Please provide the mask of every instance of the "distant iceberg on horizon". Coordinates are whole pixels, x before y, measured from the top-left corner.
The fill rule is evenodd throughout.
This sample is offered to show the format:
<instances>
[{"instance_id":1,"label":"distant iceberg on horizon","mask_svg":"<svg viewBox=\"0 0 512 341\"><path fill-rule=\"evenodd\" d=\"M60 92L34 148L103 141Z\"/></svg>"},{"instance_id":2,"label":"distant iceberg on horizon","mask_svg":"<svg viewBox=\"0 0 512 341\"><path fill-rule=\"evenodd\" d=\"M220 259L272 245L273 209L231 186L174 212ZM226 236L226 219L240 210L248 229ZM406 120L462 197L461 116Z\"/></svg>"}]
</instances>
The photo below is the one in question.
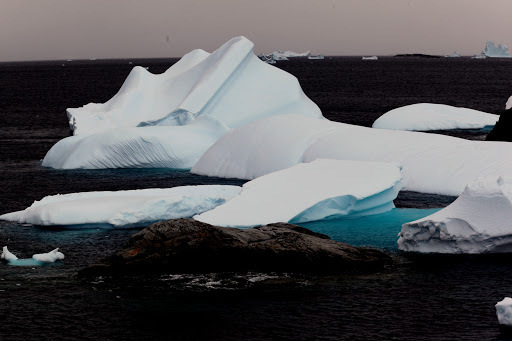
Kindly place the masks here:
<instances>
[{"instance_id":1,"label":"distant iceberg on horizon","mask_svg":"<svg viewBox=\"0 0 512 341\"><path fill-rule=\"evenodd\" d=\"M462 56L458 53L459 52L454 51L453 54L449 55L451 54L446 54L445 57L450 58L458 58Z\"/></svg>"},{"instance_id":2,"label":"distant iceberg on horizon","mask_svg":"<svg viewBox=\"0 0 512 341\"><path fill-rule=\"evenodd\" d=\"M490 41L487 41L484 49L482 53L482 55L493 58L512 58L512 55L509 54L507 46L503 44L499 44L497 47L494 42Z\"/></svg>"},{"instance_id":3,"label":"distant iceberg on horizon","mask_svg":"<svg viewBox=\"0 0 512 341\"><path fill-rule=\"evenodd\" d=\"M376 56L370 56L368 57L364 56L363 55L362 60L378 60L378 57Z\"/></svg>"}]
</instances>

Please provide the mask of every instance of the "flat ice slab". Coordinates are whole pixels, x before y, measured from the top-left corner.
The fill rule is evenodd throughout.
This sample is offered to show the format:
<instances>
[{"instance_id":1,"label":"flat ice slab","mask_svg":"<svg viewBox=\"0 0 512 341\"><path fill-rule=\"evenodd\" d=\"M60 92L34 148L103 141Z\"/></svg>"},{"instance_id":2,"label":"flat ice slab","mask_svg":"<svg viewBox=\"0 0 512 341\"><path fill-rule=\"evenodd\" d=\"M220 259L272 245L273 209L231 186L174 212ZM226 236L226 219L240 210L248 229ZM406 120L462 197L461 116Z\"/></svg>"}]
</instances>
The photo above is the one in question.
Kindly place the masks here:
<instances>
[{"instance_id":1,"label":"flat ice slab","mask_svg":"<svg viewBox=\"0 0 512 341\"><path fill-rule=\"evenodd\" d=\"M144 227L159 221L193 216L214 208L236 196L240 191L242 187L234 186L209 185L207 186L187 186L164 189L150 189L108 192L87 192L48 196L39 201L34 202L30 207L25 210L1 215L0 219L45 226L60 226L74 228L88 228L92 227L117 228Z\"/></svg>"},{"instance_id":2,"label":"flat ice slab","mask_svg":"<svg viewBox=\"0 0 512 341\"><path fill-rule=\"evenodd\" d=\"M229 132L220 139L206 152L192 169L193 173L211 176L246 179L251 179L295 165L302 162L309 162L318 159L331 159L382 162L395 162L402 166L403 183L406 190L427 193L459 196L467 184L481 176L497 176L512 173L512 144L505 142L472 141L435 134L369 128L323 120L285 115L258 121Z\"/></svg>"},{"instance_id":3,"label":"flat ice slab","mask_svg":"<svg viewBox=\"0 0 512 341\"><path fill-rule=\"evenodd\" d=\"M508 297L506 297L501 301L495 304L496 312L499 324L502 325L512 327L512 298Z\"/></svg>"},{"instance_id":4,"label":"flat ice slab","mask_svg":"<svg viewBox=\"0 0 512 341\"><path fill-rule=\"evenodd\" d=\"M310 163L304 163L260 177L245 184L237 197L214 209L193 218L213 225L233 227L250 227L279 222L299 223L326 219L351 218L384 212L394 208L393 202L400 189L400 167L395 164L386 163L330 160L317 160Z\"/></svg>"},{"instance_id":5,"label":"flat ice slab","mask_svg":"<svg viewBox=\"0 0 512 341\"><path fill-rule=\"evenodd\" d=\"M295 76L263 62L254 55L252 42L242 36L230 40L211 54L201 50L192 51L162 74L153 74L141 67L134 68L117 94L105 103L91 103L79 108L68 108L67 113L74 136L61 140L48 152L43 162L44 167L61 168L92 168L151 167L190 168L213 143L229 129L235 128L261 118L284 114L322 118L320 109L303 92Z\"/></svg>"},{"instance_id":6,"label":"flat ice slab","mask_svg":"<svg viewBox=\"0 0 512 341\"><path fill-rule=\"evenodd\" d=\"M500 116L471 109L455 107L441 104L423 103L419 103L394 109L386 113L377 119L373 124L373 128L399 130L418 131L441 130L466 129L479 129L488 126L494 126Z\"/></svg>"},{"instance_id":7,"label":"flat ice slab","mask_svg":"<svg viewBox=\"0 0 512 341\"><path fill-rule=\"evenodd\" d=\"M406 251L429 253L466 253L470 254L483 253L489 253L512 252L512 177L488 177L478 179L466 187L464 191L459 198L447 207L429 216L403 225L399 235L398 244L399 249Z\"/></svg>"}]
</instances>

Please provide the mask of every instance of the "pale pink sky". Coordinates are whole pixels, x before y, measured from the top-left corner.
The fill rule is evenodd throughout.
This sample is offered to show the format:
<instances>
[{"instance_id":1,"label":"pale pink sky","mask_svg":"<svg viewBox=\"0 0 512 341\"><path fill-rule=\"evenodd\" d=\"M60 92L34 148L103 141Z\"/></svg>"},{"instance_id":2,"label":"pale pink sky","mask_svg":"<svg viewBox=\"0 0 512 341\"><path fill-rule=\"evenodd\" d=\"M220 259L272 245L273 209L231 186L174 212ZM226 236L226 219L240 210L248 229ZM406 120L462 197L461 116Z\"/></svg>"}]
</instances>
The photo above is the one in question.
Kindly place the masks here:
<instances>
[{"instance_id":1,"label":"pale pink sky","mask_svg":"<svg viewBox=\"0 0 512 341\"><path fill-rule=\"evenodd\" d=\"M22 60L86 58L178 57L197 47L211 52L232 37L243 35L255 42L255 52L270 52L276 49L302 51L307 50L328 55L385 55L401 53L419 53L442 54L451 53L455 50L464 55L479 53L487 40L512 45L512 0L238 0L29 0L0 0L0 60Z\"/></svg>"}]
</instances>

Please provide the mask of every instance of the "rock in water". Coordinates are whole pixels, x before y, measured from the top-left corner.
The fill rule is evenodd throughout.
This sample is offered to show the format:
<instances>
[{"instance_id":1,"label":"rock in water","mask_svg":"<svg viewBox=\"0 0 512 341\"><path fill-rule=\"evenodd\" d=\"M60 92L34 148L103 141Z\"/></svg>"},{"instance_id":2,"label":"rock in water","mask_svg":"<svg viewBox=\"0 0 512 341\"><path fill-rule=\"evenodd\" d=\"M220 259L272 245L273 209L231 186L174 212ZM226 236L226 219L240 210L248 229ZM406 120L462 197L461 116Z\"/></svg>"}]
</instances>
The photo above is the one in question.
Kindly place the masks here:
<instances>
[{"instance_id":1,"label":"rock in water","mask_svg":"<svg viewBox=\"0 0 512 341\"><path fill-rule=\"evenodd\" d=\"M372 269L379 269L391 262L391 257L379 250L355 247L331 240L326 236L295 225L283 223L272 224L245 230L215 226L190 219L177 219L154 224L133 235L124 249L120 250L100 264L85 269L80 273L84 275L109 272L152 271L181 272L210 272L233 271L280 271L289 272L348 271Z\"/></svg>"},{"instance_id":2,"label":"rock in water","mask_svg":"<svg viewBox=\"0 0 512 341\"><path fill-rule=\"evenodd\" d=\"M512 142L512 110L508 109L501 114L499 119L492 131L487 135L486 140L489 141L503 141Z\"/></svg>"}]
</instances>

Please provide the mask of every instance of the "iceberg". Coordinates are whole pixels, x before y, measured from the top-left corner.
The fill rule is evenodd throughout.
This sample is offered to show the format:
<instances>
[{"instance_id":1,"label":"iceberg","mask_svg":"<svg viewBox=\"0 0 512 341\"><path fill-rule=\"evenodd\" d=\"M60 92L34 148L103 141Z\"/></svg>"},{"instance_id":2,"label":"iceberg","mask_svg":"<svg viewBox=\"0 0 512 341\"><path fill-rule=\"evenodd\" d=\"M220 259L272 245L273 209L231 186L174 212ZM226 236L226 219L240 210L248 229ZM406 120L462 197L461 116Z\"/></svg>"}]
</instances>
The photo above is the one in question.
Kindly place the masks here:
<instances>
[{"instance_id":1,"label":"iceberg","mask_svg":"<svg viewBox=\"0 0 512 341\"><path fill-rule=\"evenodd\" d=\"M512 96L510 96L507 101L505 105L505 110L508 110L512 108Z\"/></svg>"},{"instance_id":2,"label":"iceberg","mask_svg":"<svg viewBox=\"0 0 512 341\"><path fill-rule=\"evenodd\" d=\"M285 52L278 50L276 50L271 54L275 60L287 60L290 58L303 58L311 56L311 52L307 51L302 53L298 53L291 51L285 51ZM285 59L280 59L280 58L284 58Z\"/></svg>"},{"instance_id":3,"label":"iceberg","mask_svg":"<svg viewBox=\"0 0 512 341\"><path fill-rule=\"evenodd\" d=\"M252 179L305 162L310 162L316 159L330 159L379 162L395 162L402 166L403 183L406 190L427 193L459 196L467 184L480 176L512 174L512 161L505 155L512 155L512 145L506 142L471 141L443 135L416 132L376 129L329 121L290 115L283 115L257 121L227 133L214 144L200 159L192 169L193 173L210 176L247 179Z\"/></svg>"},{"instance_id":4,"label":"iceberg","mask_svg":"<svg viewBox=\"0 0 512 341\"><path fill-rule=\"evenodd\" d=\"M512 298L508 297L506 297L501 301L495 304L496 312L499 324L505 326L512 327Z\"/></svg>"},{"instance_id":5,"label":"iceberg","mask_svg":"<svg viewBox=\"0 0 512 341\"><path fill-rule=\"evenodd\" d=\"M311 56L313 55L308 56L308 59L313 60L323 60L325 57L321 54L316 55L318 56Z\"/></svg>"},{"instance_id":6,"label":"iceberg","mask_svg":"<svg viewBox=\"0 0 512 341\"><path fill-rule=\"evenodd\" d=\"M452 58L456 58L461 57L461 55L455 51L454 50L453 54L449 55L450 54L446 54L445 57Z\"/></svg>"},{"instance_id":7,"label":"iceberg","mask_svg":"<svg viewBox=\"0 0 512 341\"><path fill-rule=\"evenodd\" d=\"M1 252L0 258L5 260L5 261L9 262L13 261L18 260L18 257L13 254L8 250L7 246L4 246L3 249L2 254Z\"/></svg>"},{"instance_id":8,"label":"iceberg","mask_svg":"<svg viewBox=\"0 0 512 341\"><path fill-rule=\"evenodd\" d=\"M378 57L377 56L373 56L367 57L363 56L362 59L363 60L378 60Z\"/></svg>"},{"instance_id":9,"label":"iceberg","mask_svg":"<svg viewBox=\"0 0 512 341\"><path fill-rule=\"evenodd\" d=\"M469 184L461 195L451 204L445 208L427 217L404 224L399 235L398 244L399 250L426 253L463 253L467 254L512 252L512 228L510 224L512 220L512 177L482 177Z\"/></svg>"},{"instance_id":10,"label":"iceberg","mask_svg":"<svg viewBox=\"0 0 512 341\"><path fill-rule=\"evenodd\" d=\"M213 225L231 227L241 227L246 228L280 222L299 223L326 219L351 218L386 212L394 208L393 201L401 188L400 166L388 163L330 160L316 160L310 163L304 163L260 177L243 185L241 193L230 201L211 210L194 217L194 219Z\"/></svg>"},{"instance_id":11,"label":"iceberg","mask_svg":"<svg viewBox=\"0 0 512 341\"><path fill-rule=\"evenodd\" d=\"M25 210L1 215L0 220L5 220L47 226L61 226L69 228L88 228L93 227L116 228L130 228L147 226L159 221L193 216L212 209L219 205L224 203L239 194L241 187L235 186L206 185L202 186L185 186L166 189L150 189L118 191L87 192L48 196L39 201L35 201L32 205Z\"/></svg>"},{"instance_id":12,"label":"iceberg","mask_svg":"<svg viewBox=\"0 0 512 341\"><path fill-rule=\"evenodd\" d=\"M40 262L47 263L53 263L58 260L63 260L65 257L63 253L59 252L59 248L57 248L47 253L39 254L35 254L32 256L33 260Z\"/></svg>"},{"instance_id":13,"label":"iceberg","mask_svg":"<svg viewBox=\"0 0 512 341\"><path fill-rule=\"evenodd\" d=\"M481 54L488 57L503 58L511 58L512 56L510 55L508 51L508 47L506 45L500 44L497 46L491 41L487 41L484 50Z\"/></svg>"},{"instance_id":14,"label":"iceberg","mask_svg":"<svg viewBox=\"0 0 512 341\"><path fill-rule=\"evenodd\" d=\"M372 128L399 130L419 131L440 130L463 129L478 129L490 126L494 126L498 120L500 116L471 109L455 107L447 105L427 103L421 103L400 107L392 110L379 117L373 124Z\"/></svg>"},{"instance_id":15,"label":"iceberg","mask_svg":"<svg viewBox=\"0 0 512 341\"><path fill-rule=\"evenodd\" d=\"M71 108L67 110L70 126L75 135L62 140L53 147L42 162L45 167L62 168L174 167L190 168L210 145L228 130L241 126L261 118L282 114L291 114L322 118L320 109L303 92L295 77L260 60L253 53L254 44L242 36L232 39L211 54L201 50L192 51L162 74L155 75L140 67L134 68L117 94L107 102L102 104L91 103L79 108ZM129 156L127 161L117 160L116 155Z\"/></svg>"}]
</instances>

